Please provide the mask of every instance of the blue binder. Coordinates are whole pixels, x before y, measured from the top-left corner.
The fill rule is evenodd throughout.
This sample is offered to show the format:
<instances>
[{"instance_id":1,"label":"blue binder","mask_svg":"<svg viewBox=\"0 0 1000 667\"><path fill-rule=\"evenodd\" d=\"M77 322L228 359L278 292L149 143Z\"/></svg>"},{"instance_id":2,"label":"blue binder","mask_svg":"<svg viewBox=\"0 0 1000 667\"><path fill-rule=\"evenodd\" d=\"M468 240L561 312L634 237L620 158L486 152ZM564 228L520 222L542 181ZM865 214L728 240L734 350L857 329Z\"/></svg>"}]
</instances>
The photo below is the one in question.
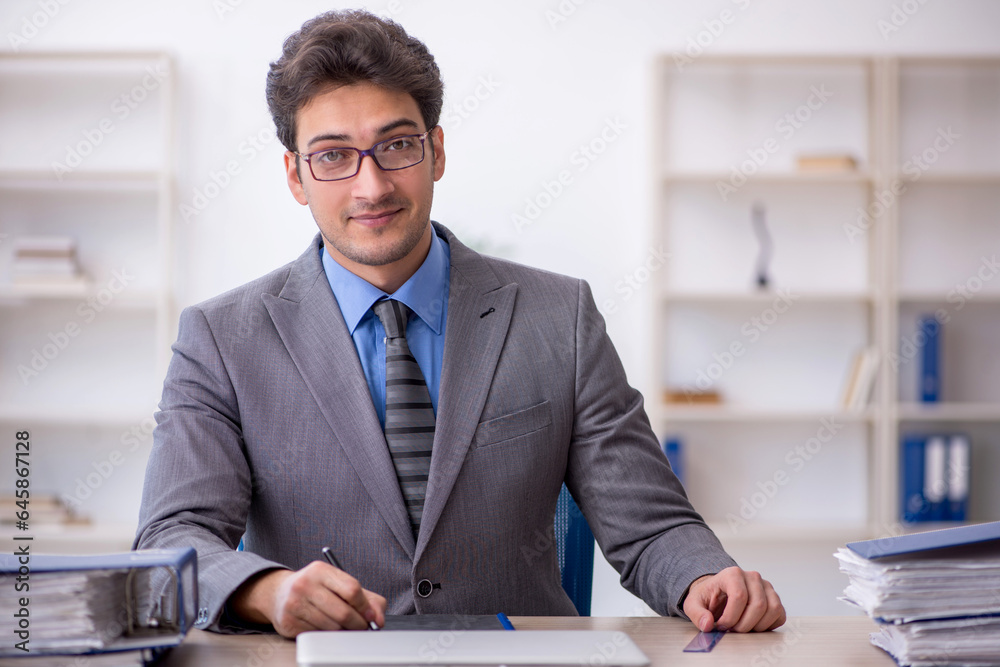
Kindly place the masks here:
<instances>
[{"instance_id":1,"label":"blue binder","mask_svg":"<svg viewBox=\"0 0 1000 667\"><path fill-rule=\"evenodd\" d=\"M949 440L948 461L948 500L947 519L953 521L965 521L967 517L970 486L971 458L971 444L968 436L961 434L953 434Z\"/></svg>"},{"instance_id":2,"label":"blue binder","mask_svg":"<svg viewBox=\"0 0 1000 667\"><path fill-rule=\"evenodd\" d=\"M923 492L926 515L924 520L934 522L947 520L948 477L947 473L948 461L948 436L936 434L927 436L924 443L924 487Z\"/></svg>"},{"instance_id":3,"label":"blue binder","mask_svg":"<svg viewBox=\"0 0 1000 667\"><path fill-rule=\"evenodd\" d=\"M49 595L76 596L81 574L120 570L123 579L121 607L124 613L117 613L113 619L101 615L94 617L94 621L109 625L118 623L119 616L127 619L120 634L97 640L91 635L60 637L57 646L47 644L45 639L27 630L22 638L26 650L17 648L17 638L0 646L0 657L36 655L83 655L103 653L119 653L122 664L148 664L169 648L180 644L194 621L197 608L197 557L195 549L155 549L99 555L55 555L31 553L30 541L15 542L24 550L19 554L0 554L0 574L18 574L23 580L24 589L18 589L27 601L40 595L31 587L40 587L44 580ZM25 615L32 624L52 623L57 617L46 617L46 608L38 603ZM95 579L87 578L87 585L95 584ZM58 590L62 580L64 590Z\"/></svg>"},{"instance_id":4,"label":"blue binder","mask_svg":"<svg viewBox=\"0 0 1000 667\"><path fill-rule=\"evenodd\" d=\"M900 504L903 522L912 523L926 521L928 516L928 507L924 497L925 436L912 434L904 436L901 457L901 478L900 482L901 494Z\"/></svg>"},{"instance_id":5,"label":"blue binder","mask_svg":"<svg viewBox=\"0 0 1000 667\"><path fill-rule=\"evenodd\" d=\"M921 350L920 386L919 393L921 402L939 402L941 381L940 374L940 334L941 324L933 315L920 317L918 324L919 331L923 333L925 340Z\"/></svg>"}]
</instances>

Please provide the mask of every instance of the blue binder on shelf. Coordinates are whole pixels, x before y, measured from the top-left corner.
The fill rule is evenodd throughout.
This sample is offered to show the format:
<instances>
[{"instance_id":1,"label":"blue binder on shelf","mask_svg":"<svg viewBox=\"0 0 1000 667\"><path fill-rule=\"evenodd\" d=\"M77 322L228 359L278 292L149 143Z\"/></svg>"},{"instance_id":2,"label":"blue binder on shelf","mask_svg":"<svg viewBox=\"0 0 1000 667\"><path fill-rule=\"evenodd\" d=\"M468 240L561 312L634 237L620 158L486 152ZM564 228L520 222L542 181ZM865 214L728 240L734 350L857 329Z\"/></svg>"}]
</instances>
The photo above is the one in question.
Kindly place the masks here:
<instances>
[{"instance_id":1,"label":"blue binder on shelf","mask_svg":"<svg viewBox=\"0 0 1000 667\"><path fill-rule=\"evenodd\" d=\"M141 665L154 661L167 649L179 645L194 622L197 608L197 571L196 552L193 548L144 550L100 555L55 555L30 553L30 541L15 542L27 552L0 554L0 578L6 590L0 591L0 600L6 610L9 600L14 608L0 620L0 632L14 639L0 646L0 658L37 656L119 654L124 663Z\"/></svg>"},{"instance_id":2,"label":"blue binder on shelf","mask_svg":"<svg viewBox=\"0 0 1000 667\"><path fill-rule=\"evenodd\" d=\"M901 519L906 523L945 521L961 522L967 520L970 488L971 448L969 437L961 433L946 434L908 434L903 436L900 454L900 497Z\"/></svg>"},{"instance_id":3,"label":"blue binder on shelf","mask_svg":"<svg viewBox=\"0 0 1000 667\"><path fill-rule=\"evenodd\" d=\"M901 458L901 481L900 486L902 493L901 502L902 520L907 523L913 523L927 521L928 509L924 496L925 439L924 435L908 435L903 438Z\"/></svg>"},{"instance_id":4,"label":"blue binder on shelf","mask_svg":"<svg viewBox=\"0 0 1000 667\"><path fill-rule=\"evenodd\" d=\"M924 488L923 492L926 509L925 520L934 522L947 520L947 514L948 478L947 473L948 447L948 438L943 435L931 435L926 438L924 446Z\"/></svg>"},{"instance_id":5,"label":"blue binder on shelf","mask_svg":"<svg viewBox=\"0 0 1000 667\"><path fill-rule=\"evenodd\" d=\"M965 521L967 517L970 486L971 468L971 444L968 436L961 434L954 434L949 438L948 461L948 482L947 519L955 521Z\"/></svg>"},{"instance_id":6,"label":"blue binder on shelf","mask_svg":"<svg viewBox=\"0 0 1000 667\"><path fill-rule=\"evenodd\" d=\"M919 318L918 327L925 339L921 349L920 385L919 389L920 401L926 403L939 401L941 384L940 371L940 335L941 325L935 316L930 315Z\"/></svg>"}]
</instances>

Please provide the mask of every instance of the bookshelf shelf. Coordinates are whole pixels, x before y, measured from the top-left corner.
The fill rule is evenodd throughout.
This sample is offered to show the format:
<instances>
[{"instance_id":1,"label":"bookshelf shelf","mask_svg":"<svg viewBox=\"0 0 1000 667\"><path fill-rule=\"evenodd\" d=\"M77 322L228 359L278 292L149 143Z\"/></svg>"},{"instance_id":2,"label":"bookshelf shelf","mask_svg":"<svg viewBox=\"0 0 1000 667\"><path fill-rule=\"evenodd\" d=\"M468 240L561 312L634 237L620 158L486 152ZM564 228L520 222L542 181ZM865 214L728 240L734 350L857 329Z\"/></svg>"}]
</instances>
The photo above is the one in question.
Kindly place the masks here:
<instances>
[{"instance_id":1,"label":"bookshelf shelf","mask_svg":"<svg viewBox=\"0 0 1000 667\"><path fill-rule=\"evenodd\" d=\"M45 301L86 300L96 298L101 295L100 287L90 282L78 285L0 285L0 307L21 307L32 301ZM105 306L110 309L126 308L133 309L155 309L159 307L162 296L157 290L131 290L116 297Z\"/></svg>"},{"instance_id":2,"label":"bookshelf shelf","mask_svg":"<svg viewBox=\"0 0 1000 667\"><path fill-rule=\"evenodd\" d=\"M661 414L664 422L669 424L690 423L807 423L815 423L831 418L839 421L855 423L872 421L875 415L874 410L846 411L840 409L788 410L732 407L726 406L680 407L672 404L662 408Z\"/></svg>"},{"instance_id":3,"label":"bookshelf shelf","mask_svg":"<svg viewBox=\"0 0 1000 667\"><path fill-rule=\"evenodd\" d=\"M948 171L941 170L923 172L916 174L901 173L900 178L909 185L918 183L931 184L974 184L993 185L1000 184L1000 171Z\"/></svg>"},{"instance_id":4,"label":"bookshelf shelf","mask_svg":"<svg viewBox=\"0 0 1000 667\"><path fill-rule=\"evenodd\" d=\"M99 169L77 170L60 175L49 169L2 169L0 173L0 189L9 190L62 190L143 191L156 192L160 186L161 173L155 170L131 170Z\"/></svg>"},{"instance_id":5,"label":"bookshelf shelf","mask_svg":"<svg viewBox=\"0 0 1000 667\"><path fill-rule=\"evenodd\" d=\"M717 304L721 305L747 303L752 304L767 304L773 302L777 297L777 291L751 292L719 292L678 291L662 290L662 297L664 302L691 303L708 305ZM793 288L786 288L795 296L796 303L836 304L840 303L853 304L860 302L870 302L878 298L875 292L800 291ZM777 289L787 289L782 287Z\"/></svg>"},{"instance_id":6,"label":"bookshelf shelf","mask_svg":"<svg viewBox=\"0 0 1000 667\"><path fill-rule=\"evenodd\" d=\"M946 291L923 291L901 292L898 296L898 302L906 304L922 304L937 305L948 304L950 299L955 300L959 293L955 290ZM1000 303L1000 289L980 290L973 296L963 301L963 307L975 306L976 304L993 305Z\"/></svg>"},{"instance_id":7,"label":"bookshelf shelf","mask_svg":"<svg viewBox=\"0 0 1000 667\"><path fill-rule=\"evenodd\" d=\"M40 408L36 406L21 406L7 404L0 412L0 423L27 426L38 424L66 426L98 426L117 427L138 424L151 418L152 406L139 407L117 406L113 408L99 407L88 408L84 407Z\"/></svg>"},{"instance_id":8,"label":"bookshelf shelf","mask_svg":"<svg viewBox=\"0 0 1000 667\"><path fill-rule=\"evenodd\" d=\"M944 421L957 422L965 421L972 422L1000 422L1000 403L900 403L898 410L899 420L914 421L940 422Z\"/></svg>"},{"instance_id":9,"label":"bookshelf shelf","mask_svg":"<svg viewBox=\"0 0 1000 667\"><path fill-rule=\"evenodd\" d=\"M781 525L748 522L734 530L731 523L724 518L707 518L707 523L726 544L777 544L800 543L818 543L842 546L849 542L870 539L876 535L868 526L849 524L817 527L815 524Z\"/></svg>"},{"instance_id":10,"label":"bookshelf shelf","mask_svg":"<svg viewBox=\"0 0 1000 667\"><path fill-rule=\"evenodd\" d=\"M66 524L39 524L31 526L30 534L33 536L32 549L34 553L78 555L130 551L136 528L135 524L121 523ZM12 525L1 525L0 530L0 538L8 542L17 534L23 537L23 533L14 529Z\"/></svg>"},{"instance_id":11,"label":"bookshelf shelf","mask_svg":"<svg viewBox=\"0 0 1000 667\"><path fill-rule=\"evenodd\" d=\"M825 172L765 172L761 171L747 176L747 183L794 185L799 184L867 184L873 180L873 176L870 172L851 171L839 172L835 171ZM673 171L664 173L663 180L666 184L684 183L703 184L729 183L732 176L732 172L693 172Z\"/></svg>"}]
</instances>

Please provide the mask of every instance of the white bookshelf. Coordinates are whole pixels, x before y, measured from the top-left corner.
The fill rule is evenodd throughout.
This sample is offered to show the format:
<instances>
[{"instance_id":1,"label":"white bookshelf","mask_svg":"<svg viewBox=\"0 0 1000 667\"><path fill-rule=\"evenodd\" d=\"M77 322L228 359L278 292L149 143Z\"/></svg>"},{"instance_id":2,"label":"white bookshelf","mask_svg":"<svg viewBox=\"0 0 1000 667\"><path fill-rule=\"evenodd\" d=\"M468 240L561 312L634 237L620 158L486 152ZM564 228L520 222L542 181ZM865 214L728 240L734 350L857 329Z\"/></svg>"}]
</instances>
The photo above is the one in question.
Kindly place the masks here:
<instances>
[{"instance_id":1,"label":"white bookshelf","mask_svg":"<svg viewBox=\"0 0 1000 667\"><path fill-rule=\"evenodd\" d=\"M656 318L651 357L658 371L648 404L654 428L661 437L676 436L685 444L688 495L724 541L741 541L725 519L779 472L790 477L775 496L761 506L740 533L763 536L756 542L827 539L832 547L846 534L858 539L885 534L898 523L898 447L902 431L948 429L971 433L973 444L972 520L1000 520L1000 495L988 479L1000 463L1000 275L986 282L943 329L943 403L931 406L916 403L916 363L890 364L921 313L955 305L954 287L977 272L982 256L1000 252L1000 60L946 58L705 56L679 70L669 56L659 58L654 76L653 169L658 174L651 243L672 255L652 298ZM882 359L867 407L845 411L838 400L856 351L874 346ZM754 283L757 242L751 224L751 207L763 201L773 245L769 288L761 291ZM853 171L798 172L796 155L850 154L858 164ZM795 451L819 433L825 418L839 429L799 471L788 463ZM663 391L718 390L722 405L665 404ZM936 142L943 150L921 171L911 160ZM781 121L797 111L807 117L794 132L782 131ZM796 297L780 309L773 306L782 289ZM877 206L894 187L899 192L881 214ZM826 101L809 109L808 98L819 89Z\"/></svg>"},{"instance_id":2,"label":"white bookshelf","mask_svg":"<svg viewBox=\"0 0 1000 667\"><path fill-rule=\"evenodd\" d=\"M901 58L888 62L891 78L889 119L897 126L889 138L888 177L903 180L908 188L887 220L892 239L890 288L897 297L890 310L890 325L895 341L913 341L919 316L938 313L948 320L942 324L940 403L920 404L916 390L919 365L916 359L890 368L888 438L895 443L905 433L966 433L972 443L970 521L1000 520L1000 495L995 480L1000 464L1000 354L996 351L1000 333L1000 273L984 261L1000 254L1000 58ZM898 449L887 448L887 454L898 455ZM958 136L948 140L949 129Z\"/></svg>"},{"instance_id":3,"label":"white bookshelf","mask_svg":"<svg viewBox=\"0 0 1000 667\"><path fill-rule=\"evenodd\" d=\"M137 427L149 429L177 326L173 302L174 135L174 73L170 58L162 53L7 52L0 54L0 318L0 363L5 370L0 380L0 425L9 430L29 430L32 435L32 493L74 497L78 482L86 479L116 452L123 455L113 474L94 483L77 511L84 517L97 517L98 523L64 528L39 526L44 542L63 552L118 549L131 543L149 442L133 445L125 434ZM85 282L66 286L19 285L12 280L13 245L17 237L46 235L74 237ZM5 488L12 488L13 479L0 479ZM38 373L25 375L21 367Z\"/></svg>"}]
</instances>

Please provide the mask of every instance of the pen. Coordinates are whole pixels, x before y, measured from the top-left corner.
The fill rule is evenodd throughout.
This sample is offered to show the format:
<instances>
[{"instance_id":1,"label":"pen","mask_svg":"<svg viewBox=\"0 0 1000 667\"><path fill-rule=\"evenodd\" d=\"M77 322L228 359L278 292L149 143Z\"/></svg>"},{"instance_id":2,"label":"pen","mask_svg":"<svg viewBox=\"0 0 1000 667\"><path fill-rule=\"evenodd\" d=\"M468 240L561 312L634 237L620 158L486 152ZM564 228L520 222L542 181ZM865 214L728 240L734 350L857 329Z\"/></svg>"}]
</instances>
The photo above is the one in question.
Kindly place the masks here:
<instances>
[{"instance_id":1,"label":"pen","mask_svg":"<svg viewBox=\"0 0 1000 667\"><path fill-rule=\"evenodd\" d=\"M328 547L323 547L321 550L325 560L330 564L339 569L346 572L337 560L331 549ZM381 630L380 629L376 622L373 620L369 622L369 629L375 631Z\"/></svg>"}]
</instances>

